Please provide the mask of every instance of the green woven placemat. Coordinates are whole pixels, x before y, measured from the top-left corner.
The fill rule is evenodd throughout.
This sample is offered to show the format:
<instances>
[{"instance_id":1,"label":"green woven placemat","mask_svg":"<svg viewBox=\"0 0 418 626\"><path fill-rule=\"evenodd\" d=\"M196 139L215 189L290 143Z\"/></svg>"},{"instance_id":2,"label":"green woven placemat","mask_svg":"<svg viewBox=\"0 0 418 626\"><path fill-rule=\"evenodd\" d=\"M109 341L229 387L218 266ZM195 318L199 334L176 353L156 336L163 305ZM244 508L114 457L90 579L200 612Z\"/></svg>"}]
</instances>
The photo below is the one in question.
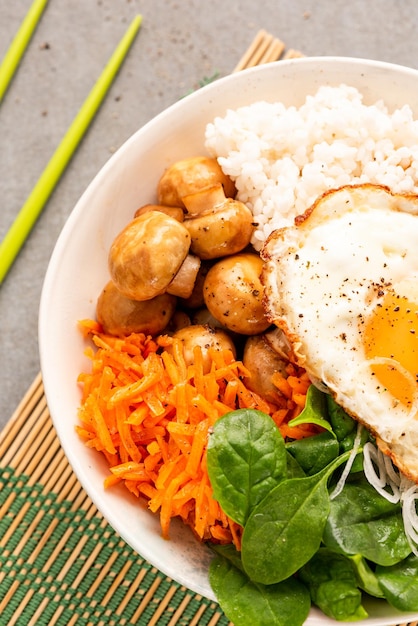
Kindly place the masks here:
<instances>
[{"instance_id":1,"label":"green woven placemat","mask_svg":"<svg viewBox=\"0 0 418 626\"><path fill-rule=\"evenodd\" d=\"M103 626L145 625L190 626L194 625L227 626L229 622L217 604L186 589L157 570L127 545L107 523L86 494L70 468L57 439L44 398L40 376L0 437L0 626L98 625Z\"/></svg>"},{"instance_id":2,"label":"green woven placemat","mask_svg":"<svg viewBox=\"0 0 418 626\"><path fill-rule=\"evenodd\" d=\"M0 505L5 511L0 520L1 556L0 581L0 624L24 624L35 623L40 625L63 624L122 625L135 624L229 624L215 604L186 590L159 572L135 553L97 513L87 518L84 510L73 511L70 501L59 502L53 493L44 494L42 484L28 485L28 477L16 475L12 467L0 469Z\"/></svg>"},{"instance_id":3,"label":"green woven placemat","mask_svg":"<svg viewBox=\"0 0 418 626\"><path fill-rule=\"evenodd\" d=\"M227 625L228 621L215 604L188 591L162 574L134 552L97 513L88 516L84 509L74 510L69 500L59 501L54 493L45 493L42 484L28 485L28 476L18 476L12 467L0 468L0 507L2 512L0 522L1 565L0 570L0 624L36 624L48 626L54 624L126 625L131 624L212 624Z\"/></svg>"}]
</instances>

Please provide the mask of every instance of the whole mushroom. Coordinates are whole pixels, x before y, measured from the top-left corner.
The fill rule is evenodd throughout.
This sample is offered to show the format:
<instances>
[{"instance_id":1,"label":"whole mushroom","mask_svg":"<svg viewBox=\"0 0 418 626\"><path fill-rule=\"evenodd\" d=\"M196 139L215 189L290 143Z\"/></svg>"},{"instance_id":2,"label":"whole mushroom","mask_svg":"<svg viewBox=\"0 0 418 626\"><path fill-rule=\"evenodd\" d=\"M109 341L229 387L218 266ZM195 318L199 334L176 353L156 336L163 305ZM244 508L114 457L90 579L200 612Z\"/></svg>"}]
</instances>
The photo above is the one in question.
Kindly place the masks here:
<instances>
[{"instance_id":1,"label":"whole mushroom","mask_svg":"<svg viewBox=\"0 0 418 626\"><path fill-rule=\"evenodd\" d=\"M149 211L133 219L119 234L112 243L109 254L109 269L111 277L119 291L128 298L141 301L148 300L167 291L169 286L189 256L190 243L191 239L188 230L178 221L170 216L158 211ZM193 264L190 280L192 291L198 268ZM178 295L172 291L172 295Z\"/></svg>"},{"instance_id":2,"label":"whole mushroom","mask_svg":"<svg viewBox=\"0 0 418 626\"><path fill-rule=\"evenodd\" d=\"M204 374L210 370L211 360L209 352L210 349L220 350L229 349L236 357L236 349L233 341L226 331L221 329L212 327L205 324L201 325L197 324L182 328L174 333L173 337L180 341L182 345L185 360L187 364L194 364L194 350L196 346L200 346L202 353ZM169 346L166 350L171 351Z\"/></svg>"},{"instance_id":3,"label":"whole mushroom","mask_svg":"<svg viewBox=\"0 0 418 626\"><path fill-rule=\"evenodd\" d=\"M236 193L236 189L234 184L230 178L224 174L216 159L205 156L198 156L177 161L166 170L159 181L157 189L158 203L162 205L184 207L183 197L196 192L203 188L212 186L217 183L221 183L224 189L226 197L234 197Z\"/></svg>"},{"instance_id":4,"label":"whole mushroom","mask_svg":"<svg viewBox=\"0 0 418 626\"><path fill-rule=\"evenodd\" d=\"M218 184L183 197L186 211L184 224L191 236L191 251L202 259L209 260L238 253L244 249L250 242L254 229L253 216L249 208L243 203L235 199L226 197L222 185Z\"/></svg>"},{"instance_id":5,"label":"whole mushroom","mask_svg":"<svg viewBox=\"0 0 418 626\"><path fill-rule=\"evenodd\" d=\"M175 311L177 299L175 296L166 293L146 301L140 301L129 299L120 292L112 281L109 281L103 289L98 299L96 307L96 317L105 332L115 336L126 336L132 333L140 333L156 335L162 332L170 321Z\"/></svg>"},{"instance_id":6,"label":"whole mushroom","mask_svg":"<svg viewBox=\"0 0 418 626\"><path fill-rule=\"evenodd\" d=\"M270 325L265 315L262 301L263 295L263 287L260 279L263 263L259 255L252 253L240 253L220 260L213 265L207 274L204 285L204 298L206 306L215 319L219 321L223 327L243 335L254 335L264 332Z\"/></svg>"},{"instance_id":7,"label":"whole mushroom","mask_svg":"<svg viewBox=\"0 0 418 626\"><path fill-rule=\"evenodd\" d=\"M280 405L280 393L272 381L272 377L274 373L279 372L287 378L286 369L288 361L275 351L269 339L269 333L249 337L245 344L243 354L243 363L251 375L244 378L245 383L248 388L274 404Z\"/></svg>"}]
</instances>

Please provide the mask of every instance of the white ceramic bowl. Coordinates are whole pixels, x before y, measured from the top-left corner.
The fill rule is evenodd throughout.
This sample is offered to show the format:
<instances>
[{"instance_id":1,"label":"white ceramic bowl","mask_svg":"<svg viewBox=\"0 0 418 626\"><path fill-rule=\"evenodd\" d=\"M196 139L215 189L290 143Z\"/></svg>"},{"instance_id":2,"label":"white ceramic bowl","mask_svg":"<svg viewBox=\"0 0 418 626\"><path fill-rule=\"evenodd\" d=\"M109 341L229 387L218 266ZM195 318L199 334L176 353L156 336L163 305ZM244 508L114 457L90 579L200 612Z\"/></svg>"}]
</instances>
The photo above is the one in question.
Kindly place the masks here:
<instances>
[{"instance_id":1,"label":"white ceramic bowl","mask_svg":"<svg viewBox=\"0 0 418 626\"><path fill-rule=\"evenodd\" d=\"M198 543L182 524L173 524L169 542L161 537L158 517L153 515L122 487L103 491L103 481L107 473L105 461L81 442L75 431L80 394L76 381L78 374L89 365L83 354L85 345L77 327L77 320L94 316L96 299L108 278L107 257L109 247L114 237L131 218L135 209L142 204L154 201L157 182L165 168L178 159L204 153L204 133L206 124L217 115L223 115L227 108L234 108L259 100L282 101L286 104L301 104L307 94L315 92L320 85L346 83L357 87L364 93L366 104L382 98L390 108L408 103L418 117L418 71L383 63L356 59L327 57L288 60L254 68L219 80L183 99L159 115L133 135L112 157L94 179L73 210L57 242L46 276L40 305L39 336L41 364L46 396L53 421L66 455L79 480L97 507L115 530L141 555L168 576L203 596L214 599L207 575L210 551ZM367 607L371 617L358 625L384 626L418 619L418 614L400 614L382 601L371 601ZM313 608L306 623L311 626L337 623Z\"/></svg>"}]
</instances>

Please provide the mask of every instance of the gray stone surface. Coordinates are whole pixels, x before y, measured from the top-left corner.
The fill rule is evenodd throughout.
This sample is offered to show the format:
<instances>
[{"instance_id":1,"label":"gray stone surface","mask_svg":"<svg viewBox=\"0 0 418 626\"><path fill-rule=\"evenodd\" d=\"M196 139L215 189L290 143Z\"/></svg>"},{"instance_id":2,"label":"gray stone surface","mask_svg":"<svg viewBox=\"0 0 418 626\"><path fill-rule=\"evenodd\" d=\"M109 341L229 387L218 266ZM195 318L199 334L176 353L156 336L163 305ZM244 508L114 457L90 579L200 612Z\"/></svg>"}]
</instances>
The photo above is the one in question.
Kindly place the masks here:
<instances>
[{"instance_id":1,"label":"gray stone surface","mask_svg":"<svg viewBox=\"0 0 418 626\"><path fill-rule=\"evenodd\" d=\"M0 287L0 427L5 424L39 369L37 330L38 308L43 279L55 242L66 219L88 183L116 149L139 127L193 88L205 77L229 74L261 27L283 39L289 47L301 50L308 55L337 55L363 57L393 62L418 68L418 5L416 0L267 0L260 2L244 0L50 0L29 47L0 107L0 238L3 237L130 22L137 13L143 14L143 25L124 65L95 119L6 279ZM0 59L4 54L33 0L0 0Z\"/></svg>"}]
</instances>

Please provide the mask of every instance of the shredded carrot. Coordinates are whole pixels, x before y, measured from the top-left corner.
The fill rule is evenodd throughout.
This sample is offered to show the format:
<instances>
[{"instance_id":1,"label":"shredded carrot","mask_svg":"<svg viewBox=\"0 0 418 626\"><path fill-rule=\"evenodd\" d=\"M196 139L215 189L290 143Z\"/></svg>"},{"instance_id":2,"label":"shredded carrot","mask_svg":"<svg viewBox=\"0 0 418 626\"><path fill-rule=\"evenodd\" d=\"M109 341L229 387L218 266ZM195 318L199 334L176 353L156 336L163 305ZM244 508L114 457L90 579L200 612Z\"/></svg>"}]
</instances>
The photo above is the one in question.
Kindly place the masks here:
<instances>
[{"instance_id":1,"label":"shredded carrot","mask_svg":"<svg viewBox=\"0 0 418 626\"><path fill-rule=\"evenodd\" d=\"M210 369L204 368L201 347L194 348L194 364L186 363L181 344L169 336L160 336L156 340L139 333L123 338L116 338L105 334L96 322L84 319L80 324L83 334L92 340L94 348L87 347L85 354L91 361L91 371L80 373L78 380L82 389L77 432L86 445L105 454L111 474L105 479L105 488L122 482L134 495L147 498L149 510L159 513L163 537L168 538L171 519L178 516L189 526L200 540L234 544L240 550L242 528L227 517L213 496L206 465L206 453L208 434L215 421L227 412L240 408L253 408L269 414L285 437L296 439L314 434L315 430L309 424L291 429L287 423L302 411L310 381L303 370L290 364L284 375L277 373L272 377L280 398L279 406L271 404L249 389L242 380L250 375L241 361L236 361L231 351L209 349Z\"/></svg>"}]
</instances>

